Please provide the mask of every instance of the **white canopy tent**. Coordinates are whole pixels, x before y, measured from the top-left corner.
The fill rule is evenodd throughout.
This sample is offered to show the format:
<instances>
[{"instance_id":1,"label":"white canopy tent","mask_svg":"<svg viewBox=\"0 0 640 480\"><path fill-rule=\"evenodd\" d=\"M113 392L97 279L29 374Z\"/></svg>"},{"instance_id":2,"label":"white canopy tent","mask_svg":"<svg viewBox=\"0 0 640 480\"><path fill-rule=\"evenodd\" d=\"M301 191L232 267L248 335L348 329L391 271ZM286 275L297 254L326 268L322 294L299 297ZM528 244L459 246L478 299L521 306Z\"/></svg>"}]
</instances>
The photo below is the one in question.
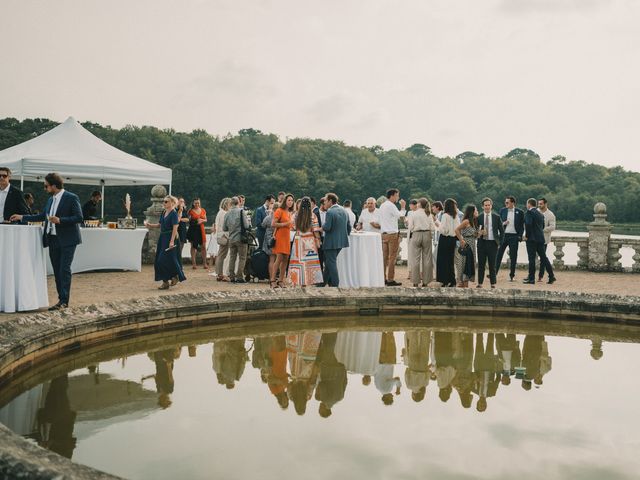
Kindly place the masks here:
<instances>
[{"instance_id":1,"label":"white canopy tent","mask_svg":"<svg viewBox=\"0 0 640 480\"><path fill-rule=\"evenodd\" d=\"M89 185L101 185L104 199L104 186L150 185L161 184L168 185L171 193L172 172L170 168L163 167L124 152L99 139L80 125L73 117L69 117L64 123L37 137L7 149L0 151L0 166L11 168L13 176L21 178L21 189L25 180L30 181L38 181L43 179L45 175L51 172L57 172L64 178L66 183ZM104 200L102 204L102 217L104 217Z\"/></svg>"}]
</instances>

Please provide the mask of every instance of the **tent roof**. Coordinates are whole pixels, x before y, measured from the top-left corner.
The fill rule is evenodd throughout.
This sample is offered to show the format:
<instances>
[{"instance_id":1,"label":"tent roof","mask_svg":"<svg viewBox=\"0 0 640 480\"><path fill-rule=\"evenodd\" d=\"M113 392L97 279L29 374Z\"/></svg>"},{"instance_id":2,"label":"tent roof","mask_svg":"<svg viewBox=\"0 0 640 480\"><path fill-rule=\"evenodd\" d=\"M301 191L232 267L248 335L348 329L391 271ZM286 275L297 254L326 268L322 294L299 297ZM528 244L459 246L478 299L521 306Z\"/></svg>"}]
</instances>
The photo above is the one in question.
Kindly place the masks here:
<instances>
[{"instance_id":1,"label":"tent roof","mask_svg":"<svg viewBox=\"0 0 640 480\"><path fill-rule=\"evenodd\" d=\"M65 179L65 183L96 185L132 185L171 184L172 170L124 152L102 141L80 125L73 117L69 117L64 123L37 137L7 149L0 151L0 166L6 166L12 170L14 178L24 176L25 180L37 181L50 172L57 172Z\"/></svg>"}]
</instances>

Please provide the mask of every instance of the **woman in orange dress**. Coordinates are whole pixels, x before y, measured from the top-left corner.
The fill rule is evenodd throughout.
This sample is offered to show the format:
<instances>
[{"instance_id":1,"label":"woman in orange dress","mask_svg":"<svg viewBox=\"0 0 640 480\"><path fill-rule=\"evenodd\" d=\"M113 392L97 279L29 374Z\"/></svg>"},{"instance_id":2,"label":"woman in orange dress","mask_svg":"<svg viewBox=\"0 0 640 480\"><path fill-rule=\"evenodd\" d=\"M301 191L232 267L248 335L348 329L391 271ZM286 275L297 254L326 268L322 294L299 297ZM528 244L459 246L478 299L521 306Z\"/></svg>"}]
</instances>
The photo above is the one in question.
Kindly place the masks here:
<instances>
[{"instance_id":1,"label":"woman in orange dress","mask_svg":"<svg viewBox=\"0 0 640 480\"><path fill-rule=\"evenodd\" d=\"M188 213L189 219L189 228L187 233L187 237L191 244L191 260L193 269L197 269L196 254L199 249L200 251L204 268L208 270L207 258L205 223L207 221L206 210L201 207L201 203L199 197L193 200L191 208Z\"/></svg>"},{"instance_id":2,"label":"woman in orange dress","mask_svg":"<svg viewBox=\"0 0 640 480\"><path fill-rule=\"evenodd\" d=\"M290 253L291 243L290 234L293 221L291 215L294 203L294 198L292 194L287 194L280 206L275 212L273 216L272 227L275 229L274 234L275 244L271 251L276 257L275 263L271 275L270 283L272 288L276 286L285 287L286 269ZM276 285L276 272L279 272L279 280Z\"/></svg>"}]
</instances>

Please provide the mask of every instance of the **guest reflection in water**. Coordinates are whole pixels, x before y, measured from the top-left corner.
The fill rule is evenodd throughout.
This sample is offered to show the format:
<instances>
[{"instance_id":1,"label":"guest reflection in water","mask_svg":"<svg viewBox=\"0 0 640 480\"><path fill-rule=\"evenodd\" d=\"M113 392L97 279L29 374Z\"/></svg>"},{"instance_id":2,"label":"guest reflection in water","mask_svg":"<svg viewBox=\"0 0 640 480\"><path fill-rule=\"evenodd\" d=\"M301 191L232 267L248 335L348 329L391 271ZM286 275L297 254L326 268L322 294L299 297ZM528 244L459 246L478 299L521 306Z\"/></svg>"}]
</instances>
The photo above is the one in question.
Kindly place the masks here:
<instances>
[{"instance_id":1,"label":"guest reflection in water","mask_svg":"<svg viewBox=\"0 0 640 480\"><path fill-rule=\"evenodd\" d=\"M473 337L473 333L466 333L454 332L452 335L452 342L454 366L456 373L452 383L453 388L457 391L463 408L470 408L472 403L473 397L472 392L475 382L475 376L473 372L473 360L474 354Z\"/></svg>"},{"instance_id":2,"label":"guest reflection in water","mask_svg":"<svg viewBox=\"0 0 640 480\"><path fill-rule=\"evenodd\" d=\"M476 379L474 392L479 396L476 408L478 412L484 412L487 408L487 398L495 396L499 385L499 376L497 373L499 363L494 347L495 337L493 333L489 333L487 336L486 348L484 344L484 334L478 333L476 339L474 365Z\"/></svg>"},{"instance_id":3,"label":"guest reflection in water","mask_svg":"<svg viewBox=\"0 0 640 480\"><path fill-rule=\"evenodd\" d=\"M521 362L521 358L520 345L516 338L515 334L496 334L496 344L498 352L499 361L501 362L501 383L506 386L510 385L511 379L510 377L515 374L515 367L520 366Z\"/></svg>"},{"instance_id":4,"label":"guest reflection in water","mask_svg":"<svg viewBox=\"0 0 640 480\"><path fill-rule=\"evenodd\" d=\"M287 390L289 383L289 376L287 372L287 356L286 341L283 335L268 338L270 341L268 354L269 358L268 364L265 368L265 375L270 392L274 395L280 407L284 410L288 408L289 404L289 399L287 394Z\"/></svg>"},{"instance_id":5,"label":"guest reflection in water","mask_svg":"<svg viewBox=\"0 0 640 480\"><path fill-rule=\"evenodd\" d=\"M453 338L451 332L435 332L433 337L434 339L434 348L433 346L435 365L435 374L439 390L439 397L442 402L447 402L451 396L452 390L452 382L456 375L456 369L454 365L453 352Z\"/></svg>"},{"instance_id":6,"label":"guest reflection in water","mask_svg":"<svg viewBox=\"0 0 640 480\"><path fill-rule=\"evenodd\" d=\"M317 332L304 332L306 333L289 335L286 338L291 377L290 383L288 387L288 393L289 399L293 402L295 410L298 415L305 415L307 402L312 398L318 376L318 365L316 361L321 338L321 334Z\"/></svg>"},{"instance_id":7,"label":"guest reflection in water","mask_svg":"<svg viewBox=\"0 0 640 480\"><path fill-rule=\"evenodd\" d=\"M422 401L425 397L430 374L429 369L429 361L431 338L431 332L426 330L413 330L405 332L404 336L405 344L402 354L406 366L405 375L405 386L412 391L412 399L416 402Z\"/></svg>"},{"instance_id":8,"label":"guest reflection in water","mask_svg":"<svg viewBox=\"0 0 640 480\"><path fill-rule=\"evenodd\" d=\"M225 385L227 389L233 389L235 386L235 382L239 381L243 374L248 357L245 347L245 339L234 339L230 340L217 340L213 342L213 352L212 357L213 369L216 373L218 384Z\"/></svg>"},{"instance_id":9,"label":"guest reflection in water","mask_svg":"<svg viewBox=\"0 0 640 480\"><path fill-rule=\"evenodd\" d=\"M393 404L394 400L393 392L395 386L395 395L400 395L401 383L400 378L394 376L394 367L397 355L395 340L393 332L382 332L379 362L374 375L374 382L378 390L382 395L381 399L384 404L388 406Z\"/></svg>"},{"instance_id":10,"label":"guest reflection in water","mask_svg":"<svg viewBox=\"0 0 640 480\"><path fill-rule=\"evenodd\" d=\"M532 386L532 381L538 386L543 385L543 376L551 370L551 358L548 352L548 346L544 336L536 335L526 335L524 340L522 354L522 361L523 365L526 369L525 375L522 381L522 387L526 390L530 390Z\"/></svg>"},{"instance_id":11,"label":"guest reflection in water","mask_svg":"<svg viewBox=\"0 0 640 480\"><path fill-rule=\"evenodd\" d=\"M344 398L345 392L347 385L347 372L345 366L337 360L335 353L335 347L337 339L337 334L336 332L322 334L317 359L319 366L319 380L315 394L315 399L320 402L319 409L319 415L325 419L331 415L333 406Z\"/></svg>"},{"instance_id":12,"label":"guest reflection in water","mask_svg":"<svg viewBox=\"0 0 640 480\"><path fill-rule=\"evenodd\" d=\"M164 409L168 408L172 403L170 395L174 392L174 381L173 374L174 360L180 357L180 347L163 350L150 353L149 356L152 361L154 361L156 371L154 376L157 393L159 394L158 401L158 405Z\"/></svg>"},{"instance_id":13,"label":"guest reflection in water","mask_svg":"<svg viewBox=\"0 0 640 480\"><path fill-rule=\"evenodd\" d=\"M592 340L592 344L590 353L591 357L595 360L597 360L601 359L603 355L602 344L602 340L598 338L593 338Z\"/></svg>"},{"instance_id":14,"label":"guest reflection in water","mask_svg":"<svg viewBox=\"0 0 640 480\"><path fill-rule=\"evenodd\" d=\"M76 412L72 410L68 396L68 376L66 374L53 379L50 383L48 391L45 398L44 407L39 409L37 413L37 428L36 439L39 445L63 456L70 459L76 446L76 439L73 434Z\"/></svg>"}]
</instances>

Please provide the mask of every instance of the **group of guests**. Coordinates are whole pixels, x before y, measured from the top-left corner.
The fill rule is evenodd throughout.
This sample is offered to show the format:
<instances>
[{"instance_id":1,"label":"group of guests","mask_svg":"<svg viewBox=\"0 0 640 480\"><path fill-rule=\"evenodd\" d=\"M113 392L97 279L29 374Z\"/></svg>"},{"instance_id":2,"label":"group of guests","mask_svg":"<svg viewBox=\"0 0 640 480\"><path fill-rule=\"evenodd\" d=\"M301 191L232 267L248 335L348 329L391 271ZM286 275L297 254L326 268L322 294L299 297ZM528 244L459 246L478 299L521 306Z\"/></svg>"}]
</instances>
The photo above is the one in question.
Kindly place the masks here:
<instances>
[{"instance_id":1,"label":"group of guests","mask_svg":"<svg viewBox=\"0 0 640 480\"><path fill-rule=\"evenodd\" d=\"M508 247L510 259L510 280L514 280L519 243L525 240L529 259L529 273L523 283L535 284L536 260L541 264L537 280L541 282L546 271L549 284L554 283L556 279L551 263L546 254L546 249L556 225L555 215L549 210L547 199L528 199L526 213L516 207L516 200L512 195L505 198L505 206L497 214L493 210L493 201L489 198L482 199L482 214L473 203L460 210L454 198L431 203L425 198L410 200L408 212L405 201L399 199L399 191L391 188L378 209L374 198L367 199L356 228L381 233L386 286L394 286L402 284L395 280L395 267L400 241L400 225L404 223L408 230L408 255L409 277L414 287L427 286L435 279L442 287L468 287L470 282L475 282L478 289L482 288L487 267L491 287L496 288L497 274L505 252Z\"/></svg>"},{"instance_id":2,"label":"group of guests","mask_svg":"<svg viewBox=\"0 0 640 480\"><path fill-rule=\"evenodd\" d=\"M509 278L514 281L519 243L525 241L529 263L529 272L523 283L536 283L536 265L539 260L538 282L542 281L546 271L550 285L556 281L552 265L546 254L546 249L555 226L555 218L545 198L528 200L526 212L518 208L514 196L506 196L504 208L495 214L492 199L482 199L482 213L471 203L461 210L454 199L431 202L426 198L413 199L408 203L401 199L399 189L389 189L383 199L368 198L357 218L348 199L341 207L337 195L328 192L318 203L314 197L304 196L296 200L292 194L267 195L253 217L245 207L244 196L239 195L221 200L207 248L206 224L208 215L198 199L194 199L188 211L184 199L167 196L168 208L158 224L148 226L161 228L157 264L168 266L166 257L171 257L171 277L158 266L156 279L163 282L161 288L166 289L183 279L179 247L174 254L172 244L190 242L192 267L197 269L196 256L201 255L203 268L209 269L208 253L214 262L217 281L245 283L245 267L252 238L247 232L255 231L258 247L269 257L268 274L271 288L285 288L289 286L339 286L338 253L349 246L349 235L352 229L380 234L386 286L398 286L403 284L395 279L395 268L401 241L400 228L407 227L409 278L414 287L425 287L435 281L445 287L469 287L471 282L482 289L486 275L492 289L496 286L498 273L505 251L509 250L510 264Z\"/></svg>"}]
</instances>

